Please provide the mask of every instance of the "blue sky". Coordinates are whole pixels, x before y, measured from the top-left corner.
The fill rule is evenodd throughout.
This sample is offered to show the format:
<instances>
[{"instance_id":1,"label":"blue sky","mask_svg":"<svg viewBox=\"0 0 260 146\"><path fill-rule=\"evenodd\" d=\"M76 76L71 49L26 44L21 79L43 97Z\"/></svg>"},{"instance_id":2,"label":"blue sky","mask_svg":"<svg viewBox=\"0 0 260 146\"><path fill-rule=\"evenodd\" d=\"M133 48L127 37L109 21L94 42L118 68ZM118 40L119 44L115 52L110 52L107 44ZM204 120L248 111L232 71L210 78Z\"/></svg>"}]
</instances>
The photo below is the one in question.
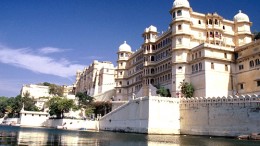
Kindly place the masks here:
<instances>
[{"instance_id":1,"label":"blue sky","mask_svg":"<svg viewBox=\"0 0 260 146\"><path fill-rule=\"evenodd\" d=\"M123 0L27 0L1 0L0 9L0 96L14 96L18 95L23 84L33 84L47 81L52 83L70 85L75 81L75 73L77 69L83 69L83 67L89 65L94 59L102 61L109 61L116 62L116 53L120 44L126 40L131 46L133 51L139 48L142 43L141 35L145 28L153 25L157 27L159 32L167 30L169 24L171 20L169 12L172 6L173 0L133 0L129 1ZM253 23L252 32L256 31L260 31L260 1L236 0L189 0L193 11L204 13L211 13L215 12L227 19L232 20L235 14L240 10L247 14Z\"/></svg>"}]
</instances>

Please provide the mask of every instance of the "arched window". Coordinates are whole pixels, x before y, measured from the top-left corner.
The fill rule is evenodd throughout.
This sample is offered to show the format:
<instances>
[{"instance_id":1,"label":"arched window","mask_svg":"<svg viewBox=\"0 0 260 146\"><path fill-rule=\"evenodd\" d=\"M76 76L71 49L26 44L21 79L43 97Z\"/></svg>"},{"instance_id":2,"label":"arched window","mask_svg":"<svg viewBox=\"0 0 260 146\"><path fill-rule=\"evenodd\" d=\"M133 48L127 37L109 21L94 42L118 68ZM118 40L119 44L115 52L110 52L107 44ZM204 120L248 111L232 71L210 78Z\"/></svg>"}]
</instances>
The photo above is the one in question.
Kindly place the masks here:
<instances>
[{"instance_id":1,"label":"arched window","mask_svg":"<svg viewBox=\"0 0 260 146\"><path fill-rule=\"evenodd\" d=\"M182 30L182 25L178 25L178 30Z\"/></svg>"},{"instance_id":2,"label":"arched window","mask_svg":"<svg viewBox=\"0 0 260 146\"><path fill-rule=\"evenodd\" d=\"M173 11L172 18L175 19L176 15L175 11L174 13Z\"/></svg>"},{"instance_id":3,"label":"arched window","mask_svg":"<svg viewBox=\"0 0 260 146\"><path fill-rule=\"evenodd\" d=\"M151 72L152 75L153 73L154 75L155 71L152 67Z\"/></svg>"},{"instance_id":4,"label":"arched window","mask_svg":"<svg viewBox=\"0 0 260 146\"><path fill-rule=\"evenodd\" d=\"M255 64L256 66L260 65L260 60L258 59L255 60Z\"/></svg>"},{"instance_id":5,"label":"arched window","mask_svg":"<svg viewBox=\"0 0 260 146\"><path fill-rule=\"evenodd\" d=\"M178 10L177 12L177 16L181 16L182 14L182 10Z\"/></svg>"},{"instance_id":6,"label":"arched window","mask_svg":"<svg viewBox=\"0 0 260 146\"><path fill-rule=\"evenodd\" d=\"M213 25L212 24L212 19L209 19L209 24Z\"/></svg>"},{"instance_id":7,"label":"arched window","mask_svg":"<svg viewBox=\"0 0 260 146\"><path fill-rule=\"evenodd\" d=\"M201 20L198 20L198 24L201 24Z\"/></svg>"},{"instance_id":8,"label":"arched window","mask_svg":"<svg viewBox=\"0 0 260 146\"><path fill-rule=\"evenodd\" d=\"M218 21L219 20L215 19L215 25L218 25Z\"/></svg>"},{"instance_id":9,"label":"arched window","mask_svg":"<svg viewBox=\"0 0 260 146\"><path fill-rule=\"evenodd\" d=\"M199 71L203 70L202 69L202 63L199 63Z\"/></svg>"},{"instance_id":10,"label":"arched window","mask_svg":"<svg viewBox=\"0 0 260 146\"><path fill-rule=\"evenodd\" d=\"M155 61L155 57L153 56L151 56L151 61Z\"/></svg>"},{"instance_id":11,"label":"arched window","mask_svg":"<svg viewBox=\"0 0 260 146\"><path fill-rule=\"evenodd\" d=\"M254 61L251 60L250 62L250 66L251 68L254 67Z\"/></svg>"},{"instance_id":12,"label":"arched window","mask_svg":"<svg viewBox=\"0 0 260 146\"><path fill-rule=\"evenodd\" d=\"M214 37L214 36L213 32L210 32L210 37Z\"/></svg>"}]
</instances>

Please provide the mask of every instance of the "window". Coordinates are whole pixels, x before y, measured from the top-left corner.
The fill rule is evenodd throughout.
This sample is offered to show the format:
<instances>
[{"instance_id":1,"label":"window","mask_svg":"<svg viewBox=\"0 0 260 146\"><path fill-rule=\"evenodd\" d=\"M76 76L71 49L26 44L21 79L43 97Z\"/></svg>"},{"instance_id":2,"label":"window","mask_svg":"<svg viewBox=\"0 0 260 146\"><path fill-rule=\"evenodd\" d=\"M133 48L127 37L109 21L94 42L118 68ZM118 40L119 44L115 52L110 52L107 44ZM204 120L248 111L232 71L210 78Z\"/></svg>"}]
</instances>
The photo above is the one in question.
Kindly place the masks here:
<instances>
[{"instance_id":1,"label":"window","mask_svg":"<svg viewBox=\"0 0 260 146\"><path fill-rule=\"evenodd\" d=\"M200 21L199 19L198 24L201 24L201 20Z\"/></svg>"},{"instance_id":2,"label":"window","mask_svg":"<svg viewBox=\"0 0 260 146\"><path fill-rule=\"evenodd\" d=\"M122 81L121 82L120 80L119 85L122 85Z\"/></svg>"},{"instance_id":3,"label":"window","mask_svg":"<svg viewBox=\"0 0 260 146\"><path fill-rule=\"evenodd\" d=\"M122 72L120 72L120 75L122 75Z\"/></svg>"},{"instance_id":4,"label":"window","mask_svg":"<svg viewBox=\"0 0 260 146\"><path fill-rule=\"evenodd\" d=\"M192 65L192 72L195 72L194 65Z\"/></svg>"},{"instance_id":5,"label":"window","mask_svg":"<svg viewBox=\"0 0 260 146\"><path fill-rule=\"evenodd\" d=\"M182 15L182 11L180 10L177 11L177 16L181 16Z\"/></svg>"},{"instance_id":6,"label":"window","mask_svg":"<svg viewBox=\"0 0 260 146\"><path fill-rule=\"evenodd\" d=\"M180 38L178 38L178 44L182 44L182 39Z\"/></svg>"},{"instance_id":7,"label":"window","mask_svg":"<svg viewBox=\"0 0 260 146\"><path fill-rule=\"evenodd\" d=\"M214 63L211 63L211 69L214 69Z\"/></svg>"},{"instance_id":8,"label":"window","mask_svg":"<svg viewBox=\"0 0 260 146\"><path fill-rule=\"evenodd\" d=\"M175 19L176 15L175 11L174 13L173 11L172 18Z\"/></svg>"},{"instance_id":9,"label":"window","mask_svg":"<svg viewBox=\"0 0 260 146\"><path fill-rule=\"evenodd\" d=\"M223 26L223 30L225 30L225 26Z\"/></svg>"},{"instance_id":10,"label":"window","mask_svg":"<svg viewBox=\"0 0 260 146\"><path fill-rule=\"evenodd\" d=\"M118 93L121 93L121 89L120 90L119 88Z\"/></svg>"},{"instance_id":11,"label":"window","mask_svg":"<svg viewBox=\"0 0 260 146\"><path fill-rule=\"evenodd\" d=\"M258 81L257 82L257 87L260 87L260 80Z\"/></svg>"},{"instance_id":12,"label":"window","mask_svg":"<svg viewBox=\"0 0 260 146\"><path fill-rule=\"evenodd\" d=\"M240 65L239 66L239 70L243 70L244 68L242 64Z\"/></svg>"},{"instance_id":13,"label":"window","mask_svg":"<svg viewBox=\"0 0 260 146\"><path fill-rule=\"evenodd\" d=\"M199 63L199 71L203 70L202 69L202 63Z\"/></svg>"},{"instance_id":14,"label":"window","mask_svg":"<svg viewBox=\"0 0 260 146\"><path fill-rule=\"evenodd\" d=\"M119 55L122 57L125 55L122 53Z\"/></svg>"},{"instance_id":15,"label":"window","mask_svg":"<svg viewBox=\"0 0 260 146\"><path fill-rule=\"evenodd\" d=\"M182 66L179 66L178 69L181 70L182 70Z\"/></svg>"},{"instance_id":16,"label":"window","mask_svg":"<svg viewBox=\"0 0 260 146\"><path fill-rule=\"evenodd\" d=\"M251 68L254 67L254 61L251 60L250 63L249 63Z\"/></svg>"},{"instance_id":17,"label":"window","mask_svg":"<svg viewBox=\"0 0 260 146\"><path fill-rule=\"evenodd\" d=\"M228 71L228 65L225 65L225 71Z\"/></svg>"},{"instance_id":18,"label":"window","mask_svg":"<svg viewBox=\"0 0 260 146\"><path fill-rule=\"evenodd\" d=\"M227 58L227 53L224 53L224 58Z\"/></svg>"},{"instance_id":19,"label":"window","mask_svg":"<svg viewBox=\"0 0 260 146\"><path fill-rule=\"evenodd\" d=\"M210 37L214 37L213 32L210 32Z\"/></svg>"},{"instance_id":20,"label":"window","mask_svg":"<svg viewBox=\"0 0 260 146\"><path fill-rule=\"evenodd\" d=\"M178 25L178 30L182 30L182 25Z\"/></svg>"},{"instance_id":21,"label":"window","mask_svg":"<svg viewBox=\"0 0 260 146\"><path fill-rule=\"evenodd\" d=\"M218 20L216 18L215 20L215 24L217 25L218 24Z\"/></svg>"},{"instance_id":22,"label":"window","mask_svg":"<svg viewBox=\"0 0 260 146\"><path fill-rule=\"evenodd\" d=\"M255 62L256 67L257 66L260 65L260 59L256 59Z\"/></svg>"},{"instance_id":23,"label":"window","mask_svg":"<svg viewBox=\"0 0 260 146\"><path fill-rule=\"evenodd\" d=\"M199 57L201 57L201 51L199 51Z\"/></svg>"},{"instance_id":24,"label":"window","mask_svg":"<svg viewBox=\"0 0 260 146\"><path fill-rule=\"evenodd\" d=\"M210 19L209 19L209 24L213 25L212 24L212 20Z\"/></svg>"},{"instance_id":25,"label":"window","mask_svg":"<svg viewBox=\"0 0 260 146\"><path fill-rule=\"evenodd\" d=\"M239 86L241 90L244 89L244 84L240 83L242 84L239 84Z\"/></svg>"}]
</instances>

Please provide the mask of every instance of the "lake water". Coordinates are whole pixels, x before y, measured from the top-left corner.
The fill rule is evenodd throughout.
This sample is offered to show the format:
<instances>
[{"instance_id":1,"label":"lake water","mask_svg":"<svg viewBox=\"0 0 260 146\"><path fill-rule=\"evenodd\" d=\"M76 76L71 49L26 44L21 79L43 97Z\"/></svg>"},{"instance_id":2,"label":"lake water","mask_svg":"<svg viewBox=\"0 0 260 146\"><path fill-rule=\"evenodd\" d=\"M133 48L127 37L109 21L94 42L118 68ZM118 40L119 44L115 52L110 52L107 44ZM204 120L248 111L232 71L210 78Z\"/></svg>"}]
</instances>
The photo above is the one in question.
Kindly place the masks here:
<instances>
[{"instance_id":1,"label":"lake water","mask_svg":"<svg viewBox=\"0 0 260 146\"><path fill-rule=\"evenodd\" d=\"M53 129L37 128L14 127L10 126L0 126L0 145L3 146L15 145L28 146L53 145L66 145L70 146L77 145L81 146L85 145L90 146L260 146L260 141L255 141L239 140L231 138L213 137L192 136L166 135L153 135L118 133L108 132L74 131Z\"/></svg>"}]
</instances>

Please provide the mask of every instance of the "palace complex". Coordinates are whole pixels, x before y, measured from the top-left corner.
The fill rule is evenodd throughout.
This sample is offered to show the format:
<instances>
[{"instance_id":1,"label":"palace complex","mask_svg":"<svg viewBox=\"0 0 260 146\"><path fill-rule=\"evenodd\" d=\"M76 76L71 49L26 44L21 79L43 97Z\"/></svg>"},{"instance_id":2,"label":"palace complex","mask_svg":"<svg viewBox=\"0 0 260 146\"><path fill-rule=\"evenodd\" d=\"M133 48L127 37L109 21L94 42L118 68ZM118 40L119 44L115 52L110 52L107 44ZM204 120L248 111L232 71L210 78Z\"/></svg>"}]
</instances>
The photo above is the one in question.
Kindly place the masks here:
<instances>
[{"instance_id":1,"label":"palace complex","mask_svg":"<svg viewBox=\"0 0 260 146\"><path fill-rule=\"evenodd\" d=\"M184 80L192 84L195 90L194 97L211 97L248 94L260 94L260 41L252 40L253 36L250 29L252 24L249 19L250 18L239 9L233 20L227 20L215 12L204 14L194 11L187 0L175 0L170 11L171 18L172 18L167 31L160 35L155 26L151 26L145 29L142 35L143 39L143 43L137 51L133 52L130 46L125 42L120 46L117 55L117 67L114 67L112 63L94 61L94 63L83 71L77 73L76 91L86 92L90 95L94 96L109 91L113 91L114 100L126 101L130 99L135 95L147 96L152 86L162 86L169 89L172 97L180 97L180 83Z\"/></svg>"}]
</instances>

